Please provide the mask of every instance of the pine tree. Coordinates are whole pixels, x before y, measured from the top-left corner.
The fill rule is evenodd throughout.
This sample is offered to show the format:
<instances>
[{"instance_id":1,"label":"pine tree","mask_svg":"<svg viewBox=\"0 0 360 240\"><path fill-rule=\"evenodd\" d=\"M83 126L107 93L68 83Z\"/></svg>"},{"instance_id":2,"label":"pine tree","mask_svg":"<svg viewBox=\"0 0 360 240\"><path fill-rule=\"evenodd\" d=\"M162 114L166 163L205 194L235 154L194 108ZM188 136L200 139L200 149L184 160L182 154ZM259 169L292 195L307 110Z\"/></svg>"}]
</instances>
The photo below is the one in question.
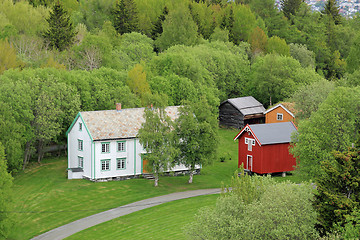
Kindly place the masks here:
<instances>
[{"instance_id":1,"label":"pine tree","mask_svg":"<svg viewBox=\"0 0 360 240\"><path fill-rule=\"evenodd\" d=\"M303 4L303 0L281 0L280 2L281 8L285 16L289 19L290 19L291 15L296 15L296 13L299 9L302 2Z\"/></svg>"},{"instance_id":2,"label":"pine tree","mask_svg":"<svg viewBox=\"0 0 360 240\"><path fill-rule=\"evenodd\" d=\"M138 11L137 11L135 2L132 0L119 0L116 4L116 5L112 12L113 18L113 25L116 30L119 34L130 33L134 31L138 31L139 29Z\"/></svg>"},{"instance_id":3,"label":"pine tree","mask_svg":"<svg viewBox=\"0 0 360 240\"><path fill-rule=\"evenodd\" d=\"M55 48L61 51L65 49L73 43L75 39L77 33L74 28L71 22L70 17L66 11L58 1L53 7L52 11L48 19L46 19L49 25L49 29L43 34L44 40L48 43L50 47Z\"/></svg>"},{"instance_id":4,"label":"pine tree","mask_svg":"<svg viewBox=\"0 0 360 240\"><path fill-rule=\"evenodd\" d=\"M165 6L162 13L158 18L157 20L153 25L152 33L151 34L151 38L154 40L163 33L163 29L162 25L166 18L169 12L167 7Z\"/></svg>"},{"instance_id":5,"label":"pine tree","mask_svg":"<svg viewBox=\"0 0 360 240\"><path fill-rule=\"evenodd\" d=\"M325 15L327 15L331 17L336 25L341 23L341 16L339 12L339 7L337 5L336 0L328 0L325 5L324 10L321 12Z\"/></svg>"}]
</instances>

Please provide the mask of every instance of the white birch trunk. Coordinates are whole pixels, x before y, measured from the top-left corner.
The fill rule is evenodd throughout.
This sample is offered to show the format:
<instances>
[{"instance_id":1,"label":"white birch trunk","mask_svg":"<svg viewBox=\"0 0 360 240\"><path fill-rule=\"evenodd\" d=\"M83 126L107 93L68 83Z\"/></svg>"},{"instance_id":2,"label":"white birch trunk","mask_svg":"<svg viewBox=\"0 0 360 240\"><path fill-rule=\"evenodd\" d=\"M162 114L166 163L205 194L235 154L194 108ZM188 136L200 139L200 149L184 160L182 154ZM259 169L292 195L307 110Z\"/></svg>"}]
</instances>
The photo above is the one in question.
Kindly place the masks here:
<instances>
[{"instance_id":1,"label":"white birch trunk","mask_svg":"<svg viewBox=\"0 0 360 240\"><path fill-rule=\"evenodd\" d=\"M190 185L193 181L193 170L190 170L190 177L188 182Z\"/></svg>"},{"instance_id":2,"label":"white birch trunk","mask_svg":"<svg viewBox=\"0 0 360 240\"><path fill-rule=\"evenodd\" d=\"M155 177L154 184L155 187L158 187L158 181L159 177L158 173L155 173Z\"/></svg>"}]
</instances>

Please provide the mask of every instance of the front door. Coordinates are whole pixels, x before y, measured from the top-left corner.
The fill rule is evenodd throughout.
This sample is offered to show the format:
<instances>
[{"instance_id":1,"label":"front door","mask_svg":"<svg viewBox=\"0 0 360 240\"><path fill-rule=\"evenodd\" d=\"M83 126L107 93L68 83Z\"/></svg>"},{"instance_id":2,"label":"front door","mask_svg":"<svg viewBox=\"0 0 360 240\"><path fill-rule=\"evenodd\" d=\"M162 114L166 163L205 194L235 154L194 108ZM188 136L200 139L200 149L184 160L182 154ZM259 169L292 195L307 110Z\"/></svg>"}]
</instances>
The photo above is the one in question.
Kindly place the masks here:
<instances>
[{"instance_id":1,"label":"front door","mask_svg":"<svg viewBox=\"0 0 360 240\"><path fill-rule=\"evenodd\" d=\"M250 171L253 171L253 159L252 155L247 155L247 160L246 169Z\"/></svg>"}]
</instances>

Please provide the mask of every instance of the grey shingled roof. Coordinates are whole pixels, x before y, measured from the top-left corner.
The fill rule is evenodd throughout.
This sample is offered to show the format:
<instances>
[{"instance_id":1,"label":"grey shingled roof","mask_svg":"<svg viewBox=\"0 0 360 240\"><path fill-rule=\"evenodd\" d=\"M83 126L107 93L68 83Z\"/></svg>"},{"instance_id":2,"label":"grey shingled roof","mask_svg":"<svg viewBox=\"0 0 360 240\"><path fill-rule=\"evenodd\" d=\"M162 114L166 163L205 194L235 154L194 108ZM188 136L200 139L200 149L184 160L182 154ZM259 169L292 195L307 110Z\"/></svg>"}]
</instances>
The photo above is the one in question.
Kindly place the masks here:
<instances>
[{"instance_id":1,"label":"grey shingled roof","mask_svg":"<svg viewBox=\"0 0 360 240\"><path fill-rule=\"evenodd\" d=\"M119 139L132 138L137 137L138 131L141 127L141 124L145 121L143 117L144 111L145 108L130 108L128 109L123 109L119 111L115 110L93 111L84 112L80 112L81 115L94 141L95 140L102 140ZM172 106L166 108L167 115L173 120L178 117L178 106Z\"/></svg>"},{"instance_id":2,"label":"grey shingled roof","mask_svg":"<svg viewBox=\"0 0 360 240\"><path fill-rule=\"evenodd\" d=\"M240 111L244 116L248 115L257 114L262 114L265 110L265 109L262 104L253 97L252 96L248 96L246 97L234 98L226 100L224 103L227 101Z\"/></svg>"},{"instance_id":3,"label":"grey shingled roof","mask_svg":"<svg viewBox=\"0 0 360 240\"><path fill-rule=\"evenodd\" d=\"M255 135L258 139L262 145L281 143L287 143L291 141L291 136L293 132L298 130L297 129L292 122L281 122L281 123L259 124L249 125Z\"/></svg>"}]
</instances>

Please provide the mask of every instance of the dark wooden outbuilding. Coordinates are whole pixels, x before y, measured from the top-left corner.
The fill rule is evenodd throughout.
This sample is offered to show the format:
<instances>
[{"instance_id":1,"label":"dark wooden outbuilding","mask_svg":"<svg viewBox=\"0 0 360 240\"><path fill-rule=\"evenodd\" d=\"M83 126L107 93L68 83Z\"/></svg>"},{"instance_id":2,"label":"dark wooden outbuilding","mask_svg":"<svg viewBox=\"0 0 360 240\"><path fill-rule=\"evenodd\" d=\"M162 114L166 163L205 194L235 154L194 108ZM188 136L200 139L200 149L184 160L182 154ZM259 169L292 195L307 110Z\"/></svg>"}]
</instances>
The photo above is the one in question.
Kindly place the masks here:
<instances>
[{"instance_id":1,"label":"dark wooden outbuilding","mask_svg":"<svg viewBox=\"0 0 360 240\"><path fill-rule=\"evenodd\" d=\"M219 109L219 124L223 126L231 127L241 129L247 124L257 124L265 122L265 118L264 113L265 109L261 103L257 101L254 97L250 96L245 97L235 98L226 100L220 104Z\"/></svg>"},{"instance_id":2,"label":"dark wooden outbuilding","mask_svg":"<svg viewBox=\"0 0 360 240\"><path fill-rule=\"evenodd\" d=\"M260 124L252 125L246 125L233 140L238 140L238 164L239 168L243 163L244 169L248 170L248 171L261 174L293 171L296 164L296 160L289 152L290 143L292 134L298 130L292 122L283 122L279 123Z\"/></svg>"}]
</instances>

